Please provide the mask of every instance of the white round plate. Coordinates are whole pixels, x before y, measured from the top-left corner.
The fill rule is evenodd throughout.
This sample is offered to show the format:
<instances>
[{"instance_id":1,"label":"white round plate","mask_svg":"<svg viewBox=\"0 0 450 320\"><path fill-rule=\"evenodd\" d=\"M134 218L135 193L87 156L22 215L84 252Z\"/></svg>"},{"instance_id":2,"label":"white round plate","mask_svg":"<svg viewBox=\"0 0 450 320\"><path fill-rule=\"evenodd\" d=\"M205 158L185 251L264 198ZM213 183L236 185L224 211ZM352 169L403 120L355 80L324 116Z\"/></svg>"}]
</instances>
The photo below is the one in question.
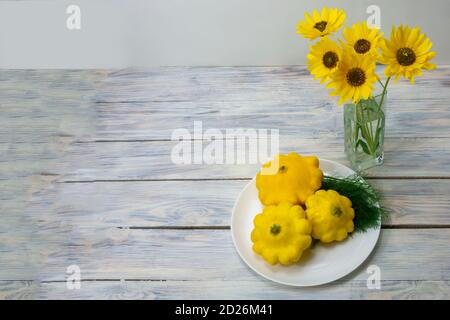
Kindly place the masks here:
<instances>
[{"instance_id":1,"label":"white round plate","mask_svg":"<svg viewBox=\"0 0 450 320\"><path fill-rule=\"evenodd\" d=\"M258 198L258 193L254 177L246 186L240 194L233 209L231 221L231 231L234 244L239 254L248 266L263 277L282 284L294 286L314 286L332 282L350 273L366 260L376 245L381 228L371 229L364 233L354 233L343 242L328 244L317 243L313 249L307 251L298 263L288 266L276 265L272 266L265 262L260 256L253 252L250 236L253 226L253 220L256 214L262 212L263 207ZM333 161L320 159L320 167L326 176L345 177L355 173L352 169Z\"/></svg>"}]
</instances>

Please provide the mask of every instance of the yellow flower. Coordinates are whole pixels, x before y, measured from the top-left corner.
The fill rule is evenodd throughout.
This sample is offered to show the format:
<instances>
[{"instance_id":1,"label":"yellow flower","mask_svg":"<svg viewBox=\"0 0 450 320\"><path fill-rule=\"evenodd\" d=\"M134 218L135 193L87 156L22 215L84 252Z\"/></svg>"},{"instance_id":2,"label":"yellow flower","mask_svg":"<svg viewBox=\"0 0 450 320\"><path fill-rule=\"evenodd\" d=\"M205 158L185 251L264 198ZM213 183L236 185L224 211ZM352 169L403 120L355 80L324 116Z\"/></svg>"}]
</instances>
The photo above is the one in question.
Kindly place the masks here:
<instances>
[{"instance_id":1,"label":"yellow flower","mask_svg":"<svg viewBox=\"0 0 450 320\"><path fill-rule=\"evenodd\" d=\"M339 105L350 100L356 104L362 99L368 99L374 89L374 85L377 80L377 76L375 73L375 62L370 55L358 55L348 50L343 52L341 60L336 71L331 76L332 80L326 87L335 89L330 94L333 96L340 96L338 103Z\"/></svg>"},{"instance_id":2,"label":"yellow flower","mask_svg":"<svg viewBox=\"0 0 450 320\"><path fill-rule=\"evenodd\" d=\"M302 35L306 38L308 38L312 40L320 36L321 37L325 36L340 29L344 23L346 16L344 11L334 8L323 8L321 14L316 10L313 11L312 16L305 12L305 20L302 20L297 26L297 33Z\"/></svg>"},{"instance_id":3,"label":"yellow flower","mask_svg":"<svg viewBox=\"0 0 450 320\"><path fill-rule=\"evenodd\" d=\"M402 76L414 83L414 76L422 76L422 69L430 70L436 68L435 65L429 62L436 54L436 52L430 52L433 43L430 40L425 34L421 34L418 27L412 29L408 26L403 26L401 25L397 28L393 27L391 33L390 40L387 39L381 43L382 55L380 62L387 65L385 72L385 76L395 76L395 80Z\"/></svg>"},{"instance_id":4,"label":"yellow flower","mask_svg":"<svg viewBox=\"0 0 450 320\"><path fill-rule=\"evenodd\" d=\"M377 28L369 28L366 22L361 23L353 24L352 28L345 28L343 32L343 36L346 42L346 45L357 54L362 54L364 55L369 54L376 58L377 58L379 54L378 51L381 40L383 33L379 33Z\"/></svg>"},{"instance_id":5,"label":"yellow flower","mask_svg":"<svg viewBox=\"0 0 450 320\"><path fill-rule=\"evenodd\" d=\"M337 43L331 40L327 37L324 37L318 42L313 46L310 47L310 53L307 55L309 70L316 80L320 78L322 83L330 79L330 75L337 69L337 66L341 56L341 49Z\"/></svg>"}]
</instances>

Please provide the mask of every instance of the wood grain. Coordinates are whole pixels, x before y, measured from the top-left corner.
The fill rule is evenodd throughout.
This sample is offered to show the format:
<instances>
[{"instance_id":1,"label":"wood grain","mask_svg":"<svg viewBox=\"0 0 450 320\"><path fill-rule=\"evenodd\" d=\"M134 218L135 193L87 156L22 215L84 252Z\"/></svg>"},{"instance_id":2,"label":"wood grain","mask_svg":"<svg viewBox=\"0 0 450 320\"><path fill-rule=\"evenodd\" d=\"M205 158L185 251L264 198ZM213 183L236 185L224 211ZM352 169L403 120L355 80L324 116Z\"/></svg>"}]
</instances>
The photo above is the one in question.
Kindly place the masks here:
<instances>
[{"instance_id":1,"label":"wood grain","mask_svg":"<svg viewBox=\"0 0 450 320\"><path fill-rule=\"evenodd\" d=\"M385 165L364 172L373 185L381 191L384 205L391 210L391 219L385 223L379 243L371 257L357 270L338 282L315 288L300 289L281 286L262 279L246 267L235 251L228 228L232 205L241 189L256 172L259 164L239 165L176 165L170 160L175 141L170 141L173 130L180 128L192 129L194 121L203 121L203 128L280 128L281 152L311 153L347 164L343 151L342 111L302 66L283 67L191 68L177 67L146 70L3 70L0 74L0 203L0 299L53 298L145 298L156 299L179 298L237 298L308 299L379 298L386 299L449 298L450 267L450 173L450 66L443 66L419 79L414 87L401 81L391 87L388 100ZM82 267L82 290L66 290L66 267L74 263ZM366 267L376 263L382 270L382 290L368 290Z\"/></svg>"},{"instance_id":2,"label":"wood grain","mask_svg":"<svg viewBox=\"0 0 450 320\"><path fill-rule=\"evenodd\" d=\"M368 289L365 281L338 281L329 285L307 288L297 288L278 285L263 279L256 280L224 281L219 280L203 281L133 281L128 280L106 281L82 281L80 290L68 290L65 282L48 282L39 284L26 282L10 282L0 281L0 299L22 299L26 298L53 299L143 299L147 300L162 299L263 299L285 300L326 299L450 299L450 281L381 281L381 289Z\"/></svg>"},{"instance_id":3,"label":"wood grain","mask_svg":"<svg viewBox=\"0 0 450 320\"><path fill-rule=\"evenodd\" d=\"M191 101L264 101L270 100L287 101L296 101L299 96L324 97L326 92L323 88L314 81L304 66L275 66L267 67L180 67L132 70L128 69L109 73L95 97L95 101L104 103L116 102ZM417 78L417 84L414 91L417 98L433 97L432 91L438 86L446 86L450 70L448 66L439 66L437 70L425 73L423 77ZM398 82L395 90L405 97L411 92L411 86L406 82Z\"/></svg>"},{"instance_id":4,"label":"wood grain","mask_svg":"<svg viewBox=\"0 0 450 320\"><path fill-rule=\"evenodd\" d=\"M337 107L335 99L328 97L326 90L310 76L304 66L285 66L287 67L187 68L183 67L142 70L126 70L109 72L98 70L89 71L35 70L22 71L10 70L2 71L0 85L2 113L0 120L0 142L47 141L48 137L69 136L78 141L117 140L153 140L169 139L174 129L191 127L194 121L203 121L205 128L280 128L282 135L293 137L343 136L342 108ZM389 95L386 137L450 137L450 93L447 87L450 76L450 66L439 66L438 70L426 73L413 87L405 80L392 85Z\"/></svg>"},{"instance_id":5,"label":"wood grain","mask_svg":"<svg viewBox=\"0 0 450 320\"><path fill-rule=\"evenodd\" d=\"M227 128L254 128L258 129L273 128L281 128L281 135L294 137L343 136L343 108L335 105L333 100L322 97L323 93L320 99L308 99L300 95L297 102L280 100L270 101L253 101L185 102L109 103L96 104L97 117L95 134L88 140L137 140L170 139L172 132L178 128L190 128L194 121L202 121L205 129L212 128L223 130ZM448 120L450 112L450 106L440 97L421 101L389 97L386 137L450 137L450 124ZM170 116L170 122L166 121Z\"/></svg>"},{"instance_id":6,"label":"wood grain","mask_svg":"<svg viewBox=\"0 0 450 320\"><path fill-rule=\"evenodd\" d=\"M311 77L305 67L289 67L231 68L166 68L158 70L131 72L127 71L109 74L95 98L98 118L98 124L95 139L111 140L136 139L168 139L175 128L184 128L195 120L203 122L205 127L222 129L239 127L250 128L280 128L282 135L296 137L314 137L330 135L343 136L342 121L342 108L337 108L335 100L327 96L326 90ZM450 67L442 66L438 70L419 79L416 86L412 87L406 82L398 82L389 93L386 137L450 137L450 116L449 91L444 89L450 76ZM170 116L170 124L166 121Z\"/></svg>"},{"instance_id":7,"label":"wood grain","mask_svg":"<svg viewBox=\"0 0 450 320\"><path fill-rule=\"evenodd\" d=\"M94 128L95 114L92 104L93 95L98 89L101 82L107 75L105 71L95 70L1 70L0 77L0 106L2 111L0 119L0 143L48 143L49 139L62 136L81 137L85 135L90 135Z\"/></svg>"},{"instance_id":8,"label":"wood grain","mask_svg":"<svg viewBox=\"0 0 450 320\"><path fill-rule=\"evenodd\" d=\"M17 280L66 281L66 267L76 263L81 269L83 279L129 279L160 280L231 280L235 281L261 278L249 269L238 255L233 245L229 230L147 230L108 228L95 224L85 227L55 221L54 225L40 226L33 235L31 259L34 263L36 274L31 280L29 270L17 264L8 268L8 263L15 260L16 254L13 249L3 252L0 264L0 280ZM450 272L450 229L398 229L394 230L383 230L376 248L370 257L356 270L343 279L350 280L367 280L366 268L374 263L381 268L382 280L409 280L448 281Z\"/></svg>"},{"instance_id":9,"label":"wood grain","mask_svg":"<svg viewBox=\"0 0 450 320\"><path fill-rule=\"evenodd\" d=\"M35 282L31 281L0 281L0 300L18 300L20 299L25 300L38 299L38 290L39 284Z\"/></svg>"},{"instance_id":10,"label":"wood grain","mask_svg":"<svg viewBox=\"0 0 450 320\"><path fill-rule=\"evenodd\" d=\"M69 146L65 155L56 167L48 168L49 173L61 174L61 181L131 180L156 179L209 179L252 178L258 171L260 164L245 164L241 165L231 164L174 164L171 157L172 150L180 142L172 141L159 141L161 142L95 143L77 143ZM381 177L450 177L450 139L433 138L419 139L390 139L385 140L385 165L367 170L365 176ZM285 139L280 141L280 153L297 151L302 154L316 154L323 158L333 160L348 165L343 149L342 140L338 138L310 139L300 137L296 139ZM186 151L189 159L193 160L193 152ZM211 142L203 142L203 148L207 146ZM249 154L248 142L245 149Z\"/></svg>"},{"instance_id":11,"label":"wood grain","mask_svg":"<svg viewBox=\"0 0 450 320\"><path fill-rule=\"evenodd\" d=\"M32 192L28 204L28 210L38 217L41 226L51 225L56 221L69 225L86 226L99 224L110 227L184 227L229 226L233 204L244 187L249 181L245 180L193 181L160 181L73 183L51 183L51 179L42 180L42 186L47 183L46 188ZM370 180L374 187L381 192L383 200L380 204L390 210L390 220L383 222L384 226L450 226L450 180L423 180L407 179L409 180Z\"/></svg>"}]
</instances>

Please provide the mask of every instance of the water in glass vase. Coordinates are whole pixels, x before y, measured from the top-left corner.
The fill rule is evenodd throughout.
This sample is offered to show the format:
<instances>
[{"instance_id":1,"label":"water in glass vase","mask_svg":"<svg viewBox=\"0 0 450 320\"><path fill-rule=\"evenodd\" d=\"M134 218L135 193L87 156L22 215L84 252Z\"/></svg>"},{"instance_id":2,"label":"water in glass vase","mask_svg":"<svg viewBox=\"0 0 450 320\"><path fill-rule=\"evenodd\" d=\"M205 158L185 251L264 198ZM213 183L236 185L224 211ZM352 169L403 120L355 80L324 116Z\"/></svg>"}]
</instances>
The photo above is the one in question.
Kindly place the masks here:
<instances>
[{"instance_id":1,"label":"water in glass vase","mask_svg":"<svg viewBox=\"0 0 450 320\"><path fill-rule=\"evenodd\" d=\"M358 171L364 170L383 163L384 153L385 112L386 98L386 94L382 94L366 99L362 99L358 104L345 104L344 109L344 120L345 152L353 168Z\"/></svg>"}]
</instances>

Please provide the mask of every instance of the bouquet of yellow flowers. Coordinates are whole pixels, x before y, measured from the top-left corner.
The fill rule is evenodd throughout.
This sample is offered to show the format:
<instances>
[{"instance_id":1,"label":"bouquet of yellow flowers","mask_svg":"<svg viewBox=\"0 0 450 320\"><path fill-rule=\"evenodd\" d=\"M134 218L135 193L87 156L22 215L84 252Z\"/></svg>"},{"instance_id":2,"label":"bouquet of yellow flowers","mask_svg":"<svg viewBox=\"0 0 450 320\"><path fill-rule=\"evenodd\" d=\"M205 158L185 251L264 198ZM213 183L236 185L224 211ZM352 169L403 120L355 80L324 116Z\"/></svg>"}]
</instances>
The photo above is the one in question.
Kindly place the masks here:
<instances>
[{"instance_id":1,"label":"bouquet of yellow flowers","mask_svg":"<svg viewBox=\"0 0 450 320\"><path fill-rule=\"evenodd\" d=\"M365 22L354 24L351 28L347 27L343 30L343 38L338 41L333 39L332 35L343 27L346 17L345 11L334 8L323 8L320 13L316 9L311 14L305 13L305 19L300 22L297 27L297 32L310 40L320 39L310 47L310 51L307 57L308 69L314 77L331 90L330 95L339 97L338 104L347 103L348 111L344 110L345 147L347 155L356 169L364 169L375 164L381 164L383 160L384 122L385 121L384 108L389 81L393 76L395 81L402 76L414 84L414 76L422 76L422 69L429 70L437 68L430 61L437 53L430 50L433 45L429 38L417 27L401 26L392 28L390 39L383 38L383 33L376 28L370 26ZM376 71L376 63L386 65L384 70L385 80L383 81ZM378 82L382 89L380 94L375 95L375 86Z\"/></svg>"}]
</instances>

